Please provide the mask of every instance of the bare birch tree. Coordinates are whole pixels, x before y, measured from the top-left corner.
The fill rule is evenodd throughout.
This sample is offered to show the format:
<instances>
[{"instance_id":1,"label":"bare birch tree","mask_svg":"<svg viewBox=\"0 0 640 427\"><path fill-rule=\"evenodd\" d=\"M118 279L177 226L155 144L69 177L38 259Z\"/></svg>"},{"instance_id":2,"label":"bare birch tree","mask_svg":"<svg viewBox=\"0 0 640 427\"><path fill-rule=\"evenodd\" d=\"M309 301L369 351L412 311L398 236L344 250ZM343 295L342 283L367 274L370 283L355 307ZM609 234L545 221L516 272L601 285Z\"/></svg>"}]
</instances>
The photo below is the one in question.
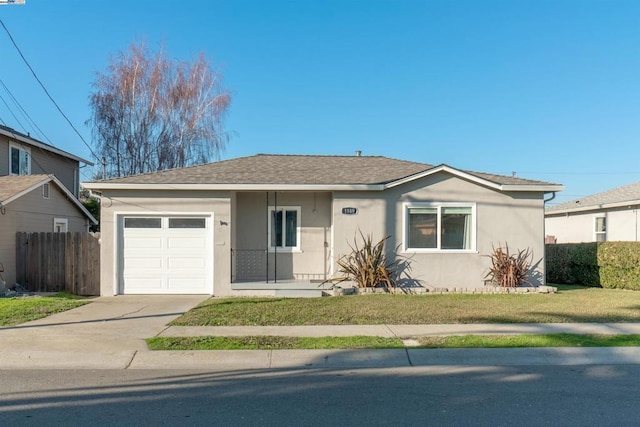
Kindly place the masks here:
<instances>
[{"instance_id":1,"label":"bare birch tree","mask_svg":"<svg viewBox=\"0 0 640 427\"><path fill-rule=\"evenodd\" d=\"M128 49L112 59L105 73L98 73L93 84L94 91L90 97L92 133L96 150L106 161L106 177L117 177L187 166L212 161L223 150L228 139L223 127L223 120L232 99L222 86L222 75L213 70L203 53L192 63L176 61L168 57L162 49L153 53L143 44L131 44Z\"/></svg>"}]
</instances>

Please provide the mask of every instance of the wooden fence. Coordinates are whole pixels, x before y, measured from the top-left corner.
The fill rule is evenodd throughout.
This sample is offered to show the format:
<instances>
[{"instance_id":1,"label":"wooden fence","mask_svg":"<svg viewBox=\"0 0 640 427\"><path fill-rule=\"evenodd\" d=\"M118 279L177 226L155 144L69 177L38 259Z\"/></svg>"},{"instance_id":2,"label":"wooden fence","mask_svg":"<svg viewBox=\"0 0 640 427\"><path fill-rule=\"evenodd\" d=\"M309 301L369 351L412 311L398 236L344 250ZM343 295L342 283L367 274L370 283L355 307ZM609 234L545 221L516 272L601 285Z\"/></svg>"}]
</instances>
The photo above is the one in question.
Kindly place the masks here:
<instances>
[{"instance_id":1,"label":"wooden fence","mask_svg":"<svg viewBox=\"0 0 640 427\"><path fill-rule=\"evenodd\" d=\"M98 238L88 233L57 233L45 232L33 233L17 232L16 237L16 282L33 292L54 292L65 291L79 295L100 295L100 251Z\"/></svg>"}]
</instances>

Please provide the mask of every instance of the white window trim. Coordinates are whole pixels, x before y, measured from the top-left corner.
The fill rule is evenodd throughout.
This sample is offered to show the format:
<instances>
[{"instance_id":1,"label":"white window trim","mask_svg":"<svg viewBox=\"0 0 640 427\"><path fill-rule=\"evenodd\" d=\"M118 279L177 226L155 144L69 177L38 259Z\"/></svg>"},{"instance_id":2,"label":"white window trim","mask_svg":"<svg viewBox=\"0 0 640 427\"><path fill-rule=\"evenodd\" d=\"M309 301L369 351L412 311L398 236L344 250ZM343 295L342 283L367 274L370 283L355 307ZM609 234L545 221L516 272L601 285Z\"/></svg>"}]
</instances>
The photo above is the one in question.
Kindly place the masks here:
<instances>
[{"instance_id":1,"label":"white window trim","mask_svg":"<svg viewBox=\"0 0 640 427\"><path fill-rule=\"evenodd\" d=\"M53 221L53 232L67 232L68 230L68 219L66 218L54 218ZM58 225L64 225L64 229L63 231L59 231L56 229Z\"/></svg>"},{"instance_id":2,"label":"white window trim","mask_svg":"<svg viewBox=\"0 0 640 427\"><path fill-rule=\"evenodd\" d=\"M301 247L301 206L268 206L268 232L267 239L269 252L277 252L281 253L292 252L302 252ZM271 245L272 213L274 210L291 211L296 211L297 213L296 242L297 246L293 247L280 246L276 247ZM286 241L286 230L283 230L283 242Z\"/></svg>"},{"instance_id":3,"label":"white window trim","mask_svg":"<svg viewBox=\"0 0 640 427\"><path fill-rule=\"evenodd\" d=\"M403 204L403 252L408 253L477 253L477 244L476 240L477 234L477 220L476 203L466 202L412 202ZM440 228L442 224L441 219L441 207L471 207L471 249L441 249L441 232ZM438 217L437 244L437 248L412 248L408 247L409 217L409 208L426 208L424 207L437 208Z\"/></svg>"},{"instance_id":4,"label":"white window trim","mask_svg":"<svg viewBox=\"0 0 640 427\"><path fill-rule=\"evenodd\" d=\"M606 214L598 214L594 216L593 221L593 240L594 242L598 242L597 238L599 234L604 235L604 239L603 241L607 242L607 227L608 227ZM598 232L596 226L597 228L597 219L600 218L604 218L605 222L605 231L601 232Z\"/></svg>"},{"instance_id":5,"label":"white window trim","mask_svg":"<svg viewBox=\"0 0 640 427\"><path fill-rule=\"evenodd\" d=\"M8 161L8 165L9 169L8 170L10 175L19 175L12 173L12 160L11 151L13 147L28 154L28 163L27 168L28 172L27 175L31 175L31 151L30 147L26 147L20 144L10 142L9 146Z\"/></svg>"}]
</instances>

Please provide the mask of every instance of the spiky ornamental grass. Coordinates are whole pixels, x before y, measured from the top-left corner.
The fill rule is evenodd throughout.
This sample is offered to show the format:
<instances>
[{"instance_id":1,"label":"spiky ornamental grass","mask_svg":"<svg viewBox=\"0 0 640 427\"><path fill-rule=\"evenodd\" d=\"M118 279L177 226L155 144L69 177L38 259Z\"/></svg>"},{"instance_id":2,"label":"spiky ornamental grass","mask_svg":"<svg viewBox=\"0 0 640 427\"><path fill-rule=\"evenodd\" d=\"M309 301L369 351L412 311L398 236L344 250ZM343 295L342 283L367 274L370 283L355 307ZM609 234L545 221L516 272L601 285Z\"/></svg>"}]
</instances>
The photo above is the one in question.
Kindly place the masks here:
<instances>
[{"instance_id":1,"label":"spiky ornamental grass","mask_svg":"<svg viewBox=\"0 0 640 427\"><path fill-rule=\"evenodd\" d=\"M369 288L383 285L390 292L395 286L395 278L400 260L389 261L386 256L385 245L390 236L385 237L376 243L373 242L373 238L371 234L364 235L362 232L359 232L362 243L359 246L357 236L354 239L353 245L349 244L351 250L350 254L342 256L337 262L339 267L339 271L343 276L330 280L336 282L340 282L349 280L355 282L359 288Z\"/></svg>"},{"instance_id":2,"label":"spiky ornamental grass","mask_svg":"<svg viewBox=\"0 0 640 427\"><path fill-rule=\"evenodd\" d=\"M518 251L517 255L510 253L508 245L505 242L505 248L499 247L493 247L493 252L487 256L491 259L492 265L489 272L485 277L497 286L506 287L518 287L528 282L529 272L532 262L532 254L529 248Z\"/></svg>"}]
</instances>

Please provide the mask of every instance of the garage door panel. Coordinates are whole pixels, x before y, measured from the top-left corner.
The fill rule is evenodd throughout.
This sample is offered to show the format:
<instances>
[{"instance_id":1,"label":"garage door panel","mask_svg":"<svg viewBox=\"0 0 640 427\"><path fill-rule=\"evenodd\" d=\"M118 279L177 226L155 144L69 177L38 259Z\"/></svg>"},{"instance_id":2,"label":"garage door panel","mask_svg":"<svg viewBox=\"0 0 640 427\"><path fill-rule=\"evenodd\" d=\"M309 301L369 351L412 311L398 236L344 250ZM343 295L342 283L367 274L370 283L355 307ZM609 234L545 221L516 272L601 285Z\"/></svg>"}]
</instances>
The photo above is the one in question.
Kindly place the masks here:
<instances>
[{"instance_id":1,"label":"garage door panel","mask_svg":"<svg viewBox=\"0 0 640 427\"><path fill-rule=\"evenodd\" d=\"M162 249L162 238L158 237L149 237L145 238L141 237L135 237L127 236L127 240L126 244L125 249L137 249L141 248L158 249Z\"/></svg>"},{"instance_id":2,"label":"garage door panel","mask_svg":"<svg viewBox=\"0 0 640 427\"><path fill-rule=\"evenodd\" d=\"M205 238L199 237L181 237L183 238L175 237L169 237L167 247L170 249L180 249L184 248L189 249L194 249L196 248L201 249L205 249L207 242Z\"/></svg>"},{"instance_id":3,"label":"garage door panel","mask_svg":"<svg viewBox=\"0 0 640 427\"><path fill-rule=\"evenodd\" d=\"M133 276L128 278L136 284L133 286L131 286L132 290L138 291L143 290L156 290L162 287L163 278L159 277L155 278L143 277L137 277Z\"/></svg>"},{"instance_id":4,"label":"garage door panel","mask_svg":"<svg viewBox=\"0 0 640 427\"><path fill-rule=\"evenodd\" d=\"M200 218L185 218L186 216L172 218L167 216L159 218L145 217L143 221L130 220L133 217L124 217L125 227L121 228L122 236L122 292L133 294L212 294L213 268L213 238L210 219ZM154 225L154 228L142 228L148 223ZM174 228L168 228L172 223Z\"/></svg>"},{"instance_id":5,"label":"garage door panel","mask_svg":"<svg viewBox=\"0 0 640 427\"><path fill-rule=\"evenodd\" d=\"M206 288L206 283L203 279L180 277L169 277L167 282L168 284L168 289L178 291L185 293L204 293Z\"/></svg>"},{"instance_id":6,"label":"garage door panel","mask_svg":"<svg viewBox=\"0 0 640 427\"><path fill-rule=\"evenodd\" d=\"M125 257L124 266L125 270L137 269L162 269L163 265L162 258L158 257Z\"/></svg>"},{"instance_id":7,"label":"garage door panel","mask_svg":"<svg viewBox=\"0 0 640 427\"><path fill-rule=\"evenodd\" d=\"M196 269L201 270L206 268L206 261L203 257L195 258L184 258L172 257L168 259L168 268L172 270L183 270Z\"/></svg>"}]
</instances>

